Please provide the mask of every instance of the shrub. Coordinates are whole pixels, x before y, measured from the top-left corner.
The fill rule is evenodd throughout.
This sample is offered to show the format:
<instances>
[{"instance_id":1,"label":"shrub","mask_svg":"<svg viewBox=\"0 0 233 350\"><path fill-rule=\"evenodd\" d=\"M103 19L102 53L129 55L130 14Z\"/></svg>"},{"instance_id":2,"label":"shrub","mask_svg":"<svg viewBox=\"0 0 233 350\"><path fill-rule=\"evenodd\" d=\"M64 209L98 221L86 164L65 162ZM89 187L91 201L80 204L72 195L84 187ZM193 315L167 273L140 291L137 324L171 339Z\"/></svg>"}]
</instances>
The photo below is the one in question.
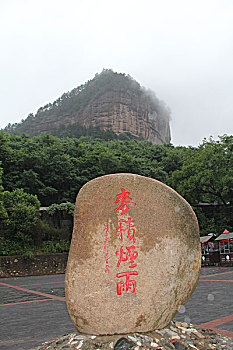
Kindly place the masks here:
<instances>
[{"instance_id":1,"label":"shrub","mask_svg":"<svg viewBox=\"0 0 233 350\"><path fill-rule=\"evenodd\" d=\"M4 233L4 238L8 240L15 240L24 245L32 243L35 237L36 229L39 219L39 211L40 203L36 196L27 193L22 190L24 189L17 189L11 192L7 191L3 192L3 204L8 216L8 220L5 226Z\"/></svg>"}]
</instances>

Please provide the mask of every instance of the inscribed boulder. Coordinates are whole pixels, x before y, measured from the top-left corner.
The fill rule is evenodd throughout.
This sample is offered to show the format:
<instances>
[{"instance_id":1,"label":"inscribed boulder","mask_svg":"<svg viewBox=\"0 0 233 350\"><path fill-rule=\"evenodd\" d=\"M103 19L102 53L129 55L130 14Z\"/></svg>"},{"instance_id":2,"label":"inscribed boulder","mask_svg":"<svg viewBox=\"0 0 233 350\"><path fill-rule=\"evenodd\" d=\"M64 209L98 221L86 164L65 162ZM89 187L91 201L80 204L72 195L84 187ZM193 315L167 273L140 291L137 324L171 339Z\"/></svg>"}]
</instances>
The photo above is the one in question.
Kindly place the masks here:
<instances>
[{"instance_id":1,"label":"inscribed boulder","mask_svg":"<svg viewBox=\"0 0 233 350\"><path fill-rule=\"evenodd\" d=\"M74 226L66 273L65 284L67 304L72 321L80 332L94 334L105 334L141 332L145 332L165 327L173 318L181 305L187 301L195 288L198 281L201 263L201 258L198 223L195 215L190 205L178 194L172 189L156 180L133 174L114 174L97 178L84 185L77 196L74 219Z\"/></svg>"}]
</instances>

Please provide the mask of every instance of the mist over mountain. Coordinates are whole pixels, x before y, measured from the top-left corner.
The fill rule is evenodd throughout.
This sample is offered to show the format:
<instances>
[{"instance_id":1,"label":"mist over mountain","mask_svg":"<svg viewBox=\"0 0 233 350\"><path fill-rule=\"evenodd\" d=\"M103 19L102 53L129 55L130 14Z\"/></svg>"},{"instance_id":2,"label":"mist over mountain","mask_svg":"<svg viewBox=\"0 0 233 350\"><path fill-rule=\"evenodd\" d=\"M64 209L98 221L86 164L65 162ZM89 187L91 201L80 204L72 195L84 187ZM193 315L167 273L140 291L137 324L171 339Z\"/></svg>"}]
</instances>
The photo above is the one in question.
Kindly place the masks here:
<instances>
[{"instance_id":1,"label":"mist over mountain","mask_svg":"<svg viewBox=\"0 0 233 350\"><path fill-rule=\"evenodd\" d=\"M60 137L66 136L75 137L85 136L96 130L102 130L106 132L111 132L117 135L124 134L128 134L136 138L144 139L150 141L154 144L160 144L169 143L171 139L170 134L170 110L163 101L159 100L154 92L143 87L130 76L122 73L118 73L114 72L110 69L104 69L100 74L96 74L94 78L66 93L53 102L39 108L36 114L30 113L26 119L12 125L8 124L4 131L8 133L15 133L19 135L25 133L31 136L47 133Z\"/></svg>"}]
</instances>

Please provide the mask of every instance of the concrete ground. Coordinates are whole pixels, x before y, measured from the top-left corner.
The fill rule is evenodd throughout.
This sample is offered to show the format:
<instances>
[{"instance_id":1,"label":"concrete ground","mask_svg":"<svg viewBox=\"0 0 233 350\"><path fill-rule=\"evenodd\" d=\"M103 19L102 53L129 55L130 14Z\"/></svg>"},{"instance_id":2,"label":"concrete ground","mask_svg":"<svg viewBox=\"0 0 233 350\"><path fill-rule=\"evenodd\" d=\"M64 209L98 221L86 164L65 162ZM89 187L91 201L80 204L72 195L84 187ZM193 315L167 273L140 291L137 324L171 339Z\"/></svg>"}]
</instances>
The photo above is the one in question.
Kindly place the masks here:
<instances>
[{"instance_id":1,"label":"concrete ground","mask_svg":"<svg viewBox=\"0 0 233 350\"><path fill-rule=\"evenodd\" d=\"M55 275L37 276L13 278L0 278L0 350L26 350L40 345L45 341L52 340L68 333L75 332L75 329L70 319L66 306L64 294L64 275ZM184 321L198 325L204 328L211 328L224 335L233 337L233 267L229 268L213 267L206 267L201 269L201 276L197 287L188 302L180 308L175 318L178 321Z\"/></svg>"}]
</instances>

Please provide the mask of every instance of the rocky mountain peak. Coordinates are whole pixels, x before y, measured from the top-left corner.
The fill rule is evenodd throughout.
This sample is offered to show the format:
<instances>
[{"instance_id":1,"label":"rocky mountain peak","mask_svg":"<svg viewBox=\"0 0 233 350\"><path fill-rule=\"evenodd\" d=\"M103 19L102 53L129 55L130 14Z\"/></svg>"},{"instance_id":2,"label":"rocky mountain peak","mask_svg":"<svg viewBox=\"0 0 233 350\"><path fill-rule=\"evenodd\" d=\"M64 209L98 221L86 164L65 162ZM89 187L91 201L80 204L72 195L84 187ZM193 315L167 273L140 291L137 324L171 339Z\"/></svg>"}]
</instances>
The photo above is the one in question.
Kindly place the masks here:
<instances>
[{"instance_id":1,"label":"rocky mountain peak","mask_svg":"<svg viewBox=\"0 0 233 350\"><path fill-rule=\"evenodd\" d=\"M68 126L92 127L99 128L103 130L111 130L118 135L122 133L128 133L137 138L141 138L150 141L154 144L170 143L170 124L169 126L170 112L164 102L158 99L153 91L144 88L130 76L110 70L104 69L100 74L96 74L94 78L90 80L69 92L65 93L55 101L39 108L35 116L31 113L27 118L20 123L11 125L5 128L5 132L14 132L18 134L26 133L32 136L44 133L49 133L59 137L59 130L65 129Z\"/></svg>"}]
</instances>

